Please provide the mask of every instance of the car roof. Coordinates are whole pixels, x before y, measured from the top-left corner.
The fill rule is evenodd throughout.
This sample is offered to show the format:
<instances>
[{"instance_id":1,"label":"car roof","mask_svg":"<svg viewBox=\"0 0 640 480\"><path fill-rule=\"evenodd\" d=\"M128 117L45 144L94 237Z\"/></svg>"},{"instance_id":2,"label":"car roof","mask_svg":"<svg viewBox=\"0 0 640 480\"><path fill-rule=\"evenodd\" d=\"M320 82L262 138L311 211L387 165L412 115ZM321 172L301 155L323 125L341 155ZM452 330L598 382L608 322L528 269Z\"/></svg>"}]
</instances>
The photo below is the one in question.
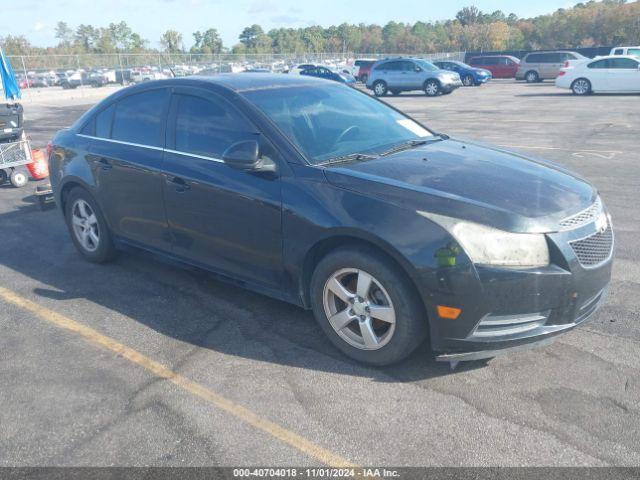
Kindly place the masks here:
<instances>
[{"instance_id":1,"label":"car roof","mask_svg":"<svg viewBox=\"0 0 640 480\"><path fill-rule=\"evenodd\" d=\"M637 61L640 59L637 55L632 55L626 54L628 55L611 55L597 56L591 59L586 59L595 61L596 60L611 59L626 58L631 59Z\"/></svg>"},{"instance_id":2,"label":"car roof","mask_svg":"<svg viewBox=\"0 0 640 480\"><path fill-rule=\"evenodd\" d=\"M147 89L163 86L217 86L230 91L239 92L254 90L269 89L286 87L315 86L315 87L328 85L328 81L319 78L307 76L279 74L256 72L242 72L240 73L225 73L208 76L195 75L191 76L149 81L120 90L111 98L115 98L121 92L143 91Z\"/></svg>"}]
</instances>

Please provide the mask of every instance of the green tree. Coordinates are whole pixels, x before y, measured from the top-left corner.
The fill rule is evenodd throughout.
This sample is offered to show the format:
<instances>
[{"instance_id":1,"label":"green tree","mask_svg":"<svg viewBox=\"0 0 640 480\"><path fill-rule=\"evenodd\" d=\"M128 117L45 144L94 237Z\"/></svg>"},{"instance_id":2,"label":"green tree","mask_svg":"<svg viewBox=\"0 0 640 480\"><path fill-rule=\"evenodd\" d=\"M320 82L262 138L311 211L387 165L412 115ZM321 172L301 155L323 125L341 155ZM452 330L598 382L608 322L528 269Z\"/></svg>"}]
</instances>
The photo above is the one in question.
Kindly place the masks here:
<instances>
[{"instance_id":1,"label":"green tree","mask_svg":"<svg viewBox=\"0 0 640 480\"><path fill-rule=\"evenodd\" d=\"M193 32L195 43L191 48L191 53L204 53L209 54L222 52L223 48L223 43L216 28L211 28L202 33L199 31Z\"/></svg>"},{"instance_id":2,"label":"green tree","mask_svg":"<svg viewBox=\"0 0 640 480\"><path fill-rule=\"evenodd\" d=\"M59 46L63 47L68 48L72 45L74 38L74 34L73 30L69 27L67 23L62 21L58 21L56 25L55 30L55 36L59 41Z\"/></svg>"},{"instance_id":3,"label":"green tree","mask_svg":"<svg viewBox=\"0 0 640 480\"><path fill-rule=\"evenodd\" d=\"M160 39L160 43L164 51L168 53L180 53L184 51L182 36L179 32L170 29L163 33Z\"/></svg>"}]
</instances>

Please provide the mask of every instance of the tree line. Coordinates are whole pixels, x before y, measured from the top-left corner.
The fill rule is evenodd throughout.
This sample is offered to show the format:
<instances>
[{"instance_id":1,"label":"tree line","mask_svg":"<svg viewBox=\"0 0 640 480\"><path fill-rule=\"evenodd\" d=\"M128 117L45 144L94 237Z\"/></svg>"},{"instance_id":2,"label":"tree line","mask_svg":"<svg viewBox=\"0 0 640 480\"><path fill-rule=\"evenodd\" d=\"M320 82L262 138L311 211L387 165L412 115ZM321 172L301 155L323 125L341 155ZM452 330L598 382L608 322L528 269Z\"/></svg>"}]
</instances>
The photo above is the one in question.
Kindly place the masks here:
<instances>
[{"instance_id":1,"label":"tree line","mask_svg":"<svg viewBox=\"0 0 640 480\"><path fill-rule=\"evenodd\" d=\"M571 8L562 8L552 13L531 18L523 18L497 10L491 13L483 12L474 6L462 8L453 19L442 21L406 23L391 21L385 25L361 24L347 24L325 27L316 25L303 28L277 28L266 31L258 24L248 26L240 33L237 44L225 47L216 28L193 32L191 45L187 48L182 34L174 30L166 30L159 39L160 49L150 47L150 43L129 27L126 22L112 23L105 27L96 27L84 24L71 28L66 22L58 22L55 33L58 44L51 47L35 47L23 36L8 35L0 40L8 54L21 54L146 53L151 52L216 54L221 53L311 53L334 52L373 53L426 53L456 51L527 50L583 47L640 43L640 1L629 3L624 0L604 0L579 3Z\"/></svg>"}]
</instances>

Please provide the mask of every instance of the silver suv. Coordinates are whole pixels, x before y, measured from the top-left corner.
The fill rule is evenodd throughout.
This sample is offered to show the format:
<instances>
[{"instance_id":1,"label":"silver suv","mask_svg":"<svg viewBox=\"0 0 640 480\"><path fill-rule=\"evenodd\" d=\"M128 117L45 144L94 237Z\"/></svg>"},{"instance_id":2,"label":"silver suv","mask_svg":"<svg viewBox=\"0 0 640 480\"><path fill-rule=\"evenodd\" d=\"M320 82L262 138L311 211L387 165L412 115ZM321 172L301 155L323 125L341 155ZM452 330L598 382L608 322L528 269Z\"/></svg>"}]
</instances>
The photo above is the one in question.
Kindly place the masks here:
<instances>
[{"instance_id":1,"label":"silver suv","mask_svg":"<svg viewBox=\"0 0 640 480\"><path fill-rule=\"evenodd\" d=\"M542 81L546 79L554 79L558 76L560 69L564 66L566 61L582 59L587 58L576 52L566 51L557 51L553 52L548 52L528 53L522 60L516 73L516 80L525 80L529 83L534 83Z\"/></svg>"},{"instance_id":2,"label":"silver suv","mask_svg":"<svg viewBox=\"0 0 640 480\"><path fill-rule=\"evenodd\" d=\"M397 95L404 91L423 90L427 96L435 96L440 93L448 94L463 84L458 73L440 69L426 60L410 58L395 58L382 60L374 64L367 80L366 87L374 92L377 97L384 96L390 91L392 95Z\"/></svg>"}]
</instances>

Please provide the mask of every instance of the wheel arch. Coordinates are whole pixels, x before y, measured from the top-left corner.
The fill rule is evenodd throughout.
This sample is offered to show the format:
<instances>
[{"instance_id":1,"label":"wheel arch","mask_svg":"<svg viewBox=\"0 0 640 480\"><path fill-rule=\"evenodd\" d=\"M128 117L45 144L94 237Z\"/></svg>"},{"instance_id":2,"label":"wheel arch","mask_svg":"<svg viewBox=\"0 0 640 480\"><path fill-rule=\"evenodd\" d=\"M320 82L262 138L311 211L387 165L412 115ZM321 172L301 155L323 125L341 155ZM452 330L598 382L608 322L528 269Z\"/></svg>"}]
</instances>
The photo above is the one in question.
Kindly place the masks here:
<instances>
[{"instance_id":1,"label":"wheel arch","mask_svg":"<svg viewBox=\"0 0 640 480\"><path fill-rule=\"evenodd\" d=\"M340 248L353 247L368 249L383 256L397 267L406 276L419 300L424 314L424 318L427 318L427 311L417 286L416 273L409 262L394 248L379 238L359 232L343 231L337 231L315 243L307 252L304 258L300 279L300 290L304 307L309 308L311 304L310 299L310 288L312 275L319 262L330 253Z\"/></svg>"},{"instance_id":2,"label":"wheel arch","mask_svg":"<svg viewBox=\"0 0 640 480\"><path fill-rule=\"evenodd\" d=\"M96 196L93 191L90 185L85 182L85 181L78 177L69 177L60 185L58 197L57 201L64 215L66 206L66 202L71 191L72 190L77 187L84 189L97 202Z\"/></svg>"}]
</instances>

